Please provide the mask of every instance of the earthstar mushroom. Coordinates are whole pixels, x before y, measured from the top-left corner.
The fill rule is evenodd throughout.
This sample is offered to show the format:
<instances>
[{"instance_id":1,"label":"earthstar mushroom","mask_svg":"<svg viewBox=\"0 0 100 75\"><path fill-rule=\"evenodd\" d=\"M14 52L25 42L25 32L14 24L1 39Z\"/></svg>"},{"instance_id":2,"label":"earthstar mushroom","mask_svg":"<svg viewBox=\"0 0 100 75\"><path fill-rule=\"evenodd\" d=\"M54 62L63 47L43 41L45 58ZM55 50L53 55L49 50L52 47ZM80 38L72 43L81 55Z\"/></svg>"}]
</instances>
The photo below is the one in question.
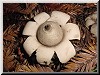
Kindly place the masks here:
<instances>
[{"instance_id":1,"label":"earthstar mushroom","mask_svg":"<svg viewBox=\"0 0 100 75\"><path fill-rule=\"evenodd\" d=\"M70 18L71 17L67 14L59 11L54 11L50 14L52 15L46 14L48 13L43 12L39 14L34 17L35 22L33 21L29 21L26 25L24 29L22 34L24 35L28 35L29 36L25 41L23 44L23 46L28 55L31 56L34 51L36 51L36 58L38 62L39 63L45 65L45 61L47 66L48 65L51 63L52 56L53 58L54 53L56 53L61 63L65 63L70 60L74 55L75 57L76 52L74 47L71 43L70 40L76 39L80 40L80 31L78 25L71 23L67 23L67 22Z\"/></svg>"},{"instance_id":2,"label":"earthstar mushroom","mask_svg":"<svg viewBox=\"0 0 100 75\"><path fill-rule=\"evenodd\" d=\"M86 26L89 30L90 28L90 32L95 35L93 36L96 37L97 37L97 11L95 12L87 17L86 16L85 22L86 20Z\"/></svg>"}]
</instances>

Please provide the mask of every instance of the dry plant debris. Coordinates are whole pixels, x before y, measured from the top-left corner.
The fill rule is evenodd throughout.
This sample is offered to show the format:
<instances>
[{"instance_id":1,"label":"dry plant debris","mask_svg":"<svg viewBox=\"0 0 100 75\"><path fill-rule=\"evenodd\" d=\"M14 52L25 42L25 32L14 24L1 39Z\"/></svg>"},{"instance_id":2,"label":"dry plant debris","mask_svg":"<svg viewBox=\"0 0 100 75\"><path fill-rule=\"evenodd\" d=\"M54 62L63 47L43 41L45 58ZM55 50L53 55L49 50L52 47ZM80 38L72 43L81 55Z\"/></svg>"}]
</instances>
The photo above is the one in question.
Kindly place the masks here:
<instances>
[{"instance_id":1,"label":"dry plant debris","mask_svg":"<svg viewBox=\"0 0 100 75\"><path fill-rule=\"evenodd\" d=\"M79 41L75 40L71 40L72 44L74 45L77 52L77 53L68 63L64 64L63 68L60 67L60 69L58 66L58 71L60 72L92 72L95 68L97 65L97 60L98 62L97 55L97 38L94 38L91 33L85 26L85 18L89 15L96 11L97 9L97 4L91 3L79 3L81 4L75 3L71 4L67 3L47 3L49 4L41 3L37 4L31 3L15 3L17 4L9 3L4 3L3 6L3 18L4 25L3 40L3 48L4 46L3 53L3 60L4 72L52 72L57 71L56 69L55 71L55 67L51 68L51 66L43 66L38 64L32 65L29 63L27 54L23 51L23 47L22 49L21 46L23 42L27 36L22 37L21 33L27 21L32 20L33 20L33 17L37 14L44 11L48 13L50 13L55 10L58 10L67 13L71 16L71 20L70 18L69 22L77 23L79 25L81 33L81 40Z\"/></svg>"}]
</instances>

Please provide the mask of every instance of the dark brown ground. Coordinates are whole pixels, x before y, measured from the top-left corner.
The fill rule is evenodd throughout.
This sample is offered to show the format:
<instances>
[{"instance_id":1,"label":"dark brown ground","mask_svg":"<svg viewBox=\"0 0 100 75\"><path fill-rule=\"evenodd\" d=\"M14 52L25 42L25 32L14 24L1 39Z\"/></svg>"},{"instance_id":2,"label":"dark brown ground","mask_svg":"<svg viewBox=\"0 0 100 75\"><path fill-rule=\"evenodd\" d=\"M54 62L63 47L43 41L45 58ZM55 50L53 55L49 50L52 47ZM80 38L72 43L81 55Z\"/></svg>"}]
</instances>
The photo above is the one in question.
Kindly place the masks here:
<instances>
[{"instance_id":1,"label":"dark brown ground","mask_svg":"<svg viewBox=\"0 0 100 75\"><path fill-rule=\"evenodd\" d=\"M97 42L97 38L93 37L89 30L85 27L85 18L89 15L96 11L97 9L97 5L93 3L73 3L75 4L69 3L50 3L46 4L44 3L40 4L28 3L4 3L3 6L3 43L4 47L3 54L3 63L4 69L3 67L4 72L51 72L55 71L66 72L93 72L98 70L96 70L97 64L97 48L96 50ZM29 64L28 58L29 58L25 52L22 47L22 44L27 36L22 36L21 34L26 23L31 20L34 21L32 16L34 16L39 13L42 12L46 12L49 14L55 10L56 10L64 12L70 15L71 17L72 18L68 21L70 22L78 24L80 28L81 34L81 39L80 41L74 40L71 41L75 47L77 54L67 63L62 66L64 66L63 68L59 67L58 66L55 70L55 65L52 66L54 67L48 66L43 66L38 64L32 65Z\"/></svg>"}]
</instances>

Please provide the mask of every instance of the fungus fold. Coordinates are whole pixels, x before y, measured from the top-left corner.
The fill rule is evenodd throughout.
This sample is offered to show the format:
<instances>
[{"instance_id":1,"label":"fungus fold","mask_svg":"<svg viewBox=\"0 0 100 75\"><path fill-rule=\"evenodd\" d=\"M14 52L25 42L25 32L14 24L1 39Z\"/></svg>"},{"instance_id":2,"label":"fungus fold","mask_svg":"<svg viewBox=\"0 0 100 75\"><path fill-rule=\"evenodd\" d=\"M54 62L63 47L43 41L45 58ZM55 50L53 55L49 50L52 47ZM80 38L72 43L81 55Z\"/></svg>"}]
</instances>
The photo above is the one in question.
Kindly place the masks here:
<instances>
[{"instance_id":1,"label":"fungus fold","mask_svg":"<svg viewBox=\"0 0 100 75\"><path fill-rule=\"evenodd\" d=\"M86 16L85 22L86 20L86 26L94 36L95 37L97 37L97 11L91 14L87 17Z\"/></svg>"},{"instance_id":2,"label":"fungus fold","mask_svg":"<svg viewBox=\"0 0 100 75\"><path fill-rule=\"evenodd\" d=\"M29 36L25 41L23 44L23 46L28 55L31 56L31 55L35 50L36 52L36 58L38 63L45 65L45 64L48 65L51 63L51 60L55 52L56 52L57 56L59 59L61 63L65 63L69 61L71 58L75 56L76 52L74 47L70 41L71 40L76 39L80 40L80 31L78 25L71 23L67 23L70 18L71 17L67 14L63 12L58 11L54 11L50 14L52 15L46 14L48 13L43 12L39 14L34 17L35 22L31 21L28 22L25 27L22 34L24 35L28 35Z\"/></svg>"}]
</instances>

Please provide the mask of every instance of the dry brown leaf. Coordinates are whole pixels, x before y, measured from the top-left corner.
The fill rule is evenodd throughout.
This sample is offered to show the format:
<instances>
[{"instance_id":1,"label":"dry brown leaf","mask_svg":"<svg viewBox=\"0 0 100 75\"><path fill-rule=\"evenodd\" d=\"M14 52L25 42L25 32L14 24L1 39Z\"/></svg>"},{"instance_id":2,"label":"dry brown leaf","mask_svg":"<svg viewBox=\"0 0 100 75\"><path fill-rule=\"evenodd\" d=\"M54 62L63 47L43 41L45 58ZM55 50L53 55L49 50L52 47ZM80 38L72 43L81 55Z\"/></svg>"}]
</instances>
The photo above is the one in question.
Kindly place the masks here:
<instances>
[{"instance_id":1,"label":"dry brown leaf","mask_svg":"<svg viewBox=\"0 0 100 75\"><path fill-rule=\"evenodd\" d=\"M4 34L4 37L5 41L2 41L7 43L4 43L4 48L3 53L4 53L3 57L4 59L3 60L5 67L6 70L11 71L14 67L15 69L16 62L17 62L15 58L14 51L15 46L14 45L15 40L13 40L13 37L17 35L14 34L14 32L16 28L16 26L14 25L9 26L6 30L5 29L3 36ZM9 42L8 43L8 41L9 41Z\"/></svg>"},{"instance_id":2,"label":"dry brown leaf","mask_svg":"<svg viewBox=\"0 0 100 75\"><path fill-rule=\"evenodd\" d=\"M73 57L73 59L71 59L73 62L78 63L85 63L87 61L85 59L81 58L77 58Z\"/></svg>"},{"instance_id":3,"label":"dry brown leaf","mask_svg":"<svg viewBox=\"0 0 100 75\"><path fill-rule=\"evenodd\" d=\"M70 62L70 63L65 66L65 67L74 71L79 67L79 65L72 62Z\"/></svg>"},{"instance_id":4,"label":"dry brown leaf","mask_svg":"<svg viewBox=\"0 0 100 75\"><path fill-rule=\"evenodd\" d=\"M89 54L93 54L89 51L90 50L84 49L81 50Z\"/></svg>"},{"instance_id":5,"label":"dry brown leaf","mask_svg":"<svg viewBox=\"0 0 100 75\"><path fill-rule=\"evenodd\" d=\"M86 65L83 65L81 68L81 72L84 72L86 67Z\"/></svg>"},{"instance_id":6,"label":"dry brown leaf","mask_svg":"<svg viewBox=\"0 0 100 75\"><path fill-rule=\"evenodd\" d=\"M17 66L15 70L17 72L23 71L24 72L53 72L53 71L46 67L40 67L42 66L37 67L33 66L28 64L29 65L17 65ZM41 69L40 70L40 68L41 68Z\"/></svg>"},{"instance_id":7,"label":"dry brown leaf","mask_svg":"<svg viewBox=\"0 0 100 75\"><path fill-rule=\"evenodd\" d=\"M48 11L52 11L56 10L60 11L73 15L74 13L74 15L82 13L82 6L72 4L68 3L61 3L63 4L56 3L53 3L49 4L45 4L44 6L44 10Z\"/></svg>"},{"instance_id":8,"label":"dry brown leaf","mask_svg":"<svg viewBox=\"0 0 100 75\"><path fill-rule=\"evenodd\" d=\"M91 42L88 42L89 46L94 50L96 50L95 46L97 45L95 45Z\"/></svg>"},{"instance_id":9,"label":"dry brown leaf","mask_svg":"<svg viewBox=\"0 0 100 75\"><path fill-rule=\"evenodd\" d=\"M4 64L4 66L7 71L11 71L14 70L16 64L16 60L11 61L13 62L3 62Z\"/></svg>"},{"instance_id":10,"label":"dry brown leaf","mask_svg":"<svg viewBox=\"0 0 100 75\"><path fill-rule=\"evenodd\" d=\"M9 48L8 48L5 55L4 56L4 57L8 57L8 56L12 55L13 51L14 50L12 50Z\"/></svg>"},{"instance_id":11,"label":"dry brown leaf","mask_svg":"<svg viewBox=\"0 0 100 75\"><path fill-rule=\"evenodd\" d=\"M50 67L46 67L47 72L54 72Z\"/></svg>"},{"instance_id":12,"label":"dry brown leaf","mask_svg":"<svg viewBox=\"0 0 100 75\"><path fill-rule=\"evenodd\" d=\"M21 65L20 68L26 72L31 72L31 69L29 68L25 65Z\"/></svg>"},{"instance_id":13,"label":"dry brown leaf","mask_svg":"<svg viewBox=\"0 0 100 75\"><path fill-rule=\"evenodd\" d=\"M97 62L97 56L96 43L96 39L92 37L87 28L85 27L84 26L84 18L80 17L77 15L81 15L85 16L85 14L87 13L83 12L85 8L95 7L95 5L93 4L73 4L65 3L67 4L62 3L62 4L59 3L55 4L57 3L54 3L50 4L39 4L39 6L33 6L33 8L30 4L30 8L29 6L24 7L26 8L29 7L28 9L23 9L24 8L19 6L17 5L15 5L16 9L15 8L14 10L12 6L12 9L7 8L4 9L8 12L5 13L10 12L16 12L25 14L29 14L30 12L34 14L34 15L38 14L35 12L46 11L44 12L50 13L54 10L57 10L62 11L71 15L71 20L69 22L75 23L79 25L81 33L81 40L79 41L73 41L73 45L77 48L75 48L77 53L76 56L71 59L71 61L70 61L65 65L65 69L64 69L59 72L89 72L96 66ZM12 68L14 70L12 71L19 72L53 72L53 70L49 67L37 65L35 66L31 65L30 66L28 62L26 63L20 63L20 61L19 60L15 60L13 55L15 55L14 51L17 47L19 44L17 46L18 39L13 38L15 37L20 38L18 35L22 29L20 29L20 27L24 27L26 23L21 22L19 23L17 24L19 25L14 24L14 25L7 26L7 30L6 28L3 34L4 34L4 49L3 51L4 55L3 59L4 57L4 67L5 67L7 71L11 71ZM31 11L36 7L38 8L36 9L40 11ZM80 19L81 20L77 20L76 16L78 16L78 19L79 17ZM18 11L17 9L19 8L20 8ZM89 11L89 13L87 15L91 13ZM33 5L35 4L33 3L32 3ZM22 8L21 12L20 10ZM17 62L17 66L16 64ZM23 12L24 11L26 12ZM25 59L26 61L26 58Z\"/></svg>"},{"instance_id":14,"label":"dry brown leaf","mask_svg":"<svg viewBox=\"0 0 100 75\"><path fill-rule=\"evenodd\" d=\"M85 72L89 72L89 65L87 63L86 66Z\"/></svg>"},{"instance_id":15,"label":"dry brown leaf","mask_svg":"<svg viewBox=\"0 0 100 75\"><path fill-rule=\"evenodd\" d=\"M93 70L96 66L97 64L98 66L97 62L98 64L98 61L96 57L95 59L91 61L93 62L92 68Z\"/></svg>"},{"instance_id":16,"label":"dry brown leaf","mask_svg":"<svg viewBox=\"0 0 100 75\"><path fill-rule=\"evenodd\" d=\"M14 58L14 55L11 55L4 58L7 59L3 61L7 63L8 63L14 60L15 56Z\"/></svg>"},{"instance_id":17,"label":"dry brown leaf","mask_svg":"<svg viewBox=\"0 0 100 75\"><path fill-rule=\"evenodd\" d=\"M3 7L4 5L4 9L5 13L12 12L16 12L24 14L28 14L32 12L32 10L38 5L35 3L4 3Z\"/></svg>"},{"instance_id":18,"label":"dry brown leaf","mask_svg":"<svg viewBox=\"0 0 100 75\"><path fill-rule=\"evenodd\" d=\"M92 68L93 63L93 59L90 63L88 63L90 73L92 71L93 67Z\"/></svg>"},{"instance_id":19,"label":"dry brown leaf","mask_svg":"<svg viewBox=\"0 0 100 75\"><path fill-rule=\"evenodd\" d=\"M35 66L33 67L32 65L28 65L28 66L31 70L33 72L39 72L39 71Z\"/></svg>"},{"instance_id":20,"label":"dry brown leaf","mask_svg":"<svg viewBox=\"0 0 100 75\"><path fill-rule=\"evenodd\" d=\"M31 72L31 70L25 65L16 65L16 67L15 71L18 72L22 71L25 72Z\"/></svg>"},{"instance_id":21,"label":"dry brown leaf","mask_svg":"<svg viewBox=\"0 0 100 75\"><path fill-rule=\"evenodd\" d=\"M71 72L69 73L74 72L76 72L69 68L67 69L62 70L59 72Z\"/></svg>"},{"instance_id":22,"label":"dry brown leaf","mask_svg":"<svg viewBox=\"0 0 100 75\"><path fill-rule=\"evenodd\" d=\"M43 72L43 70L41 66L40 65L36 65L36 69L37 67L39 71L42 72Z\"/></svg>"},{"instance_id":23,"label":"dry brown leaf","mask_svg":"<svg viewBox=\"0 0 100 75\"><path fill-rule=\"evenodd\" d=\"M36 67L39 71L40 72L53 72L53 71L50 67L42 66L41 67L38 63L38 65L36 65Z\"/></svg>"},{"instance_id":24,"label":"dry brown leaf","mask_svg":"<svg viewBox=\"0 0 100 75\"><path fill-rule=\"evenodd\" d=\"M93 58L94 56L91 55L86 53L79 53L81 54L77 54L76 56L86 59L86 60L89 59Z\"/></svg>"}]
</instances>

